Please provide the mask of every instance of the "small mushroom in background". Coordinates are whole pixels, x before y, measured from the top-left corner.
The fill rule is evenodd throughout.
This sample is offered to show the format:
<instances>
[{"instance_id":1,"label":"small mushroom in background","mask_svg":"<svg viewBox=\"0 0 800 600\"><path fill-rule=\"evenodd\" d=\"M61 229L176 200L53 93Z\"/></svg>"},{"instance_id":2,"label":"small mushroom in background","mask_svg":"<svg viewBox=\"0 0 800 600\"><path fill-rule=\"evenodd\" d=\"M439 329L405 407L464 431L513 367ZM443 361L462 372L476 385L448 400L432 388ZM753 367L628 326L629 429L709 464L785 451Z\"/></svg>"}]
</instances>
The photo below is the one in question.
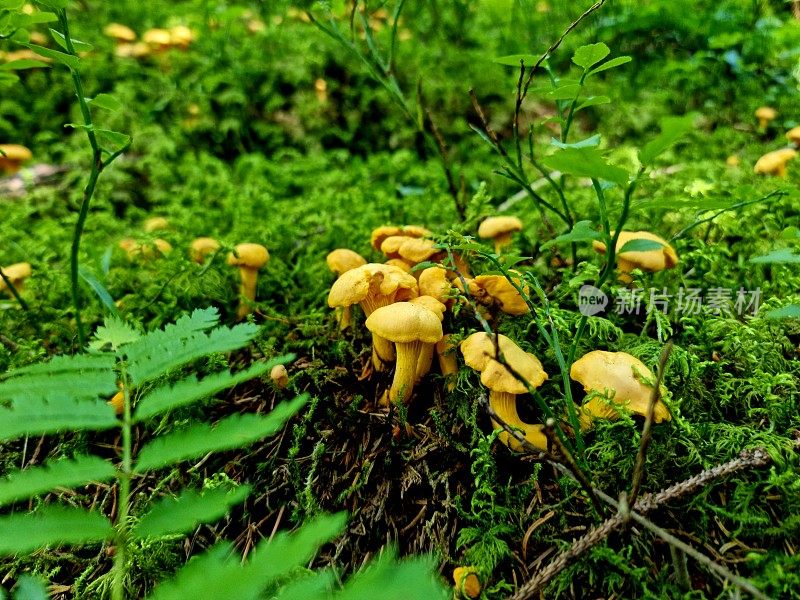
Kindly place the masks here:
<instances>
[{"instance_id":1,"label":"small mushroom in background","mask_svg":"<svg viewBox=\"0 0 800 600\"><path fill-rule=\"evenodd\" d=\"M796 149L784 148L779 150L773 151L766 154L759 158L754 167L754 174L772 175L780 177L786 177L787 173L787 166L788 161L796 157L797 153Z\"/></svg>"},{"instance_id":2,"label":"small mushroom in background","mask_svg":"<svg viewBox=\"0 0 800 600\"><path fill-rule=\"evenodd\" d=\"M273 366L270 372L270 377L274 384L280 389L285 389L288 385L289 381L289 377L288 372L285 366L281 364Z\"/></svg>"},{"instance_id":3,"label":"small mushroom in background","mask_svg":"<svg viewBox=\"0 0 800 600\"><path fill-rule=\"evenodd\" d=\"M160 238L153 240L152 243L140 243L132 238L123 238L117 245L124 250L129 260L134 260L138 257L149 259L160 257L170 253L173 249L170 243Z\"/></svg>"},{"instance_id":4,"label":"small mushroom in background","mask_svg":"<svg viewBox=\"0 0 800 600\"><path fill-rule=\"evenodd\" d=\"M435 313L425 307L405 302L399 302L375 310L366 321L366 326L372 333L394 344L396 353L396 366L393 381L386 397L389 403L402 402L407 405L412 395L417 378L417 371L420 358L428 347L432 348L443 336L442 324Z\"/></svg>"},{"instance_id":5,"label":"small mushroom in background","mask_svg":"<svg viewBox=\"0 0 800 600\"><path fill-rule=\"evenodd\" d=\"M473 283L486 294L480 294L478 298L483 298L486 305L486 299L491 299L490 304L494 304L505 313L517 316L530 313L530 309L525 300L515 286L503 275L481 275L474 278ZM530 292L528 286L523 283L517 272L512 270L512 280L526 295Z\"/></svg>"},{"instance_id":6,"label":"small mushroom in background","mask_svg":"<svg viewBox=\"0 0 800 600\"><path fill-rule=\"evenodd\" d=\"M453 578L456 590L460 595L471 599L475 599L479 597L482 589L476 568L469 566L464 567L456 567L453 571Z\"/></svg>"},{"instance_id":7,"label":"small mushroom in background","mask_svg":"<svg viewBox=\"0 0 800 600\"><path fill-rule=\"evenodd\" d=\"M367 264L367 261L361 255L354 251L349 249L340 248L332 251L326 256L326 262L330 270L335 273L337 277L350 270ZM339 319L340 329L346 329L351 323L351 306L345 306L336 308L337 312L341 311L339 314Z\"/></svg>"},{"instance_id":8,"label":"small mushroom in background","mask_svg":"<svg viewBox=\"0 0 800 600\"><path fill-rule=\"evenodd\" d=\"M195 33L188 27L184 25L177 25L172 27L168 30L170 37L170 45L181 49L186 49L196 38Z\"/></svg>"},{"instance_id":9,"label":"small mushroom in background","mask_svg":"<svg viewBox=\"0 0 800 600\"><path fill-rule=\"evenodd\" d=\"M549 378L537 357L520 349L510 338L499 334L497 342L505 362L510 366L514 374L496 359L495 340L485 332L478 332L469 336L461 343L460 348L466 364L481 373L481 383L490 390L489 404L498 416L509 426L521 430L526 440L539 449L547 450L547 440L541 424L529 424L522 421L517 412L516 395L528 393L530 388L538 388ZM504 430L497 438L514 452L524 451L522 444ZM501 424L493 421L494 429L502 429ZM523 378L527 385L518 379L515 374Z\"/></svg>"},{"instance_id":10,"label":"small mushroom in background","mask_svg":"<svg viewBox=\"0 0 800 600\"><path fill-rule=\"evenodd\" d=\"M380 250L384 240L388 237L393 236L420 238L425 237L431 234L429 230L423 227L414 225L407 225L402 227L392 226L382 226L375 229L371 232L371 245L376 250Z\"/></svg>"},{"instance_id":11,"label":"small mushroom in background","mask_svg":"<svg viewBox=\"0 0 800 600\"><path fill-rule=\"evenodd\" d=\"M142 36L142 41L150 47L158 51L163 51L172 46L172 37L170 31L162 28L153 28L144 32Z\"/></svg>"},{"instance_id":12,"label":"small mushroom in background","mask_svg":"<svg viewBox=\"0 0 800 600\"><path fill-rule=\"evenodd\" d=\"M730 167L737 167L739 166L741 162L740 158L736 155L729 155L726 159L726 165Z\"/></svg>"},{"instance_id":13,"label":"small mushroom in background","mask_svg":"<svg viewBox=\"0 0 800 600\"><path fill-rule=\"evenodd\" d=\"M796 148L800 148L800 126L796 126L788 131L785 135L786 139L788 140L790 144Z\"/></svg>"},{"instance_id":14,"label":"small mushroom in background","mask_svg":"<svg viewBox=\"0 0 800 600\"><path fill-rule=\"evenodd\" d=\"M32 153L27 147L16 144L0 144L0 171L6 174L10 175L19 171L23 163L32 159Z\"/></svg>"},{"instance_id":15,"label":"small mushroom in background","mask_svg":"<svg viewBox=\"0 0 800 600\"><path fill-rule=\"evenodd\" d=\"M119 391L106 403L113 407L117 416L123 415L124 409L124 391Z\"/></svg>"},{"instance_id":16,"label":"small mushroom in background","mask_svg":"<svg viewBox=\"0 0 800 600\"><path fill-rule=\"evenodd\" d=\"M269 260L269 254L266 248L260 244L250 243L243 243L236 246L233 252L228 255L227 265L239 267L241 280L240 291L241 300L237 311L237 318L242 319L251 312L251 305L255 302L258 272Z\"/></svg>"},{"instance_id":17,"label":"small mushroom in background","mask_svg":"<svg viewBox=\"0 0 800 600\"><path fill-rule=\"evenodd\" d=\"M679 261L677 253L667 241L656 235L646 231L621 231L616 246L616 258L620 281L630 284L633 280L630 274L636 268L649 272L655 272L671 268L677 265ZM644 240L658 243L662 247L651 250L619 252L627 243L636 240ZM602 255L606 253L606 244L599 241L593 241L593 248Z\"/></svg>"},{"instance_id":18,"label":"small mushroom in background","mask_svg":"<svg viewBox=\"0 0 800 600\"><path fill-rule=\"evenodd\" d=\"M778 115L777 111L773 108L764 106L757 108L754 114L757 119L759 123L759 128L763 130L767 128L770 122L774 120Z\"/></svg>"},{"instance_id":19,"label":"small mushroom in background","mask_svg":"<svg viewBox=\"0 0 800 600\"><path fill-rule=\"evenodd\" d=\"M582 431L590 429L594 419L618 420L621 411L631 412L645 417L652 392L652 385L648 385L645 381L655 382L656 377L640 360L625 352L611 352L595 350L588 353L573 363L570 372L570 377L584 386L584 391L598 393L581 407L579 418ZM654 423L672 419L669 411L660 397L654 408ZM666 388L661 386L661 397L666 393Z\"/></svg>"},{"instance_id":20,"label":"small mushroom in background","mask_svg":"<svg viewBox=\"0 0 800 600\"><path fill-rule=\"evenodd\" d=\"M132 43L125 43L119 44L115 47L114 52L115 56L122 58L141 58L149 55L151 51L149 45L144 42L136 42Z\"/></svg>"},{"instance_id":21,"label":"small mushroom in background","mask_svg":"<svg viewBox=\"0 0 800 600\"><path fill-rule=\"evenodd\" d=\"M29 262L21 262L2 267L2 272L19 294L23 292L25 280L31 276L33 270ZM11 295L11 291L7 286L4 280L0 277L0 291L4 291Z\"/></svg>"},{"instance_id":22,"label":"small mushroom in background","mask_svg":"<svg viewBox=\"0 0 800 600\"><path fill-rule=\"evenodd\" d=\"M159 216L148 218L144 223L143 229L147 233L151 233L155 231L164 230L169 229L169 224L168 220L164 217Z\"/></svg>"},{"instance_id":23,"label":"small mushroom in background","mask_svg":"<svg viewBox=\"0 0 800 600\"><path fill-rule=\"evenodd\" d=\"M330 308L351 306L358 303L368 318L374 311L398 301L406 301L418 296L418 288L416 279L398 267L376 263L369 263L345 272L334 283L329 293L328 304ZM373 332L373 345L372 364L375 370L380 371L385 370L385 364L394 360L395 354L392 344Z\"/></svg>"},{"instance_id":24,"label":"small mushroom in background","mask_svg":"<svg viewBox=\"0 0 800 600\"><path fill-rule=\"evenodd\" d=\"M193 240L190 246L190 256L191 260L199 264L203 264L207 256L217 251L221 246L220 242L213 238L207 237L200 237Z\"/></svg>"},{"instance_id":25,"label":"small mushroom in background","mask_svg":"<svg viewBox=\"0 0 800 600\"><path fill-rule=\"evenodd\" d=\"M137 35L135 31L129 27L125 25L117 23L110 23L104 27L103 31L104 35L114 40L118 45L122 44L135 42L137 39Z\"/></svg>"},{"instance_id":26,"label":"small mushroom in background","mask_svg":"<svg viewBox=\"0 0 800 600\"><path fill-rule=\"evenodd\" d=\"M319 77L314 83L314 87L316 96L319 103L324 104L328 100L327 88L328 88L326 80Z\"/></svg>"},{"instance_id":27,"label":"small mushroom in background","mask_svg":"<svg viewBox=\"0 0 800 600\"><path fill-rule=\"evenodd\" d=\"M494 241L495 252L499 254L503 248L511 244L513 233L522 230L523 224L519 218L512 216L499 216L497 217L490 217L481 222L478 231L479 237L483 239L490 239Z\"/></svg>"}]
</instances>

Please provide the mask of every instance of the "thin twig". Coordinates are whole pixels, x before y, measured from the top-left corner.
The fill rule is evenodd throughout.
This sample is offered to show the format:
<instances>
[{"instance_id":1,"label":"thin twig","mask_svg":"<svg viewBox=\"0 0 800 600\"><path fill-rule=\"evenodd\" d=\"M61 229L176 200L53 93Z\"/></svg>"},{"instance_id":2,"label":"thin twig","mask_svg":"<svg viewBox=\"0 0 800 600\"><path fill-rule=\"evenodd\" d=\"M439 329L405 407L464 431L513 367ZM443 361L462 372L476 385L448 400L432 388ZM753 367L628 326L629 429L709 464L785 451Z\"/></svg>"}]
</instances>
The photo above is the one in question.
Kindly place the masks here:
<instances>
[{"instance_id":1,"label":"thin twig","mask_svg":"<svg viewBox=\"0 0 800 600\"><path fill-rule=\"evenodd\" d=\"M644 471L646 455L652 436L651 432L654 415L655 407L660 398L661 392L661 386L664 376L666 368L666 364L673 349L673 342L670 340L663 349L659 360L658 369L656 376L656 380L651 392L639 446L634 466L631 489L628 500L631 505L635 505L640 489Z\"/></svg>"}]
</instances>

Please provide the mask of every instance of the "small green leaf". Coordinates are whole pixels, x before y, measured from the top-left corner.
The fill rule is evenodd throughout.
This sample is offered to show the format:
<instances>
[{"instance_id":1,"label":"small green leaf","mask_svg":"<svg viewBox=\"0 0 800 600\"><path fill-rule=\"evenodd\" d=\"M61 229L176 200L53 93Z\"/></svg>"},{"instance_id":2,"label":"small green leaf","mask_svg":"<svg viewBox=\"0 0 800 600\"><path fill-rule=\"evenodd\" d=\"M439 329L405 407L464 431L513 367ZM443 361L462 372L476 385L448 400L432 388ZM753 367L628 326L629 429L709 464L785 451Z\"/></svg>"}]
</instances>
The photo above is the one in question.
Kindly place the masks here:
<instances>
[{"instance_id":1,"label":"small green leaf","mask_svg":"<svg viewBox=\"0 0 800 600\"><path fill-rule=\"evenodd\" d=\"M17 59L0 65L0 69L5 70L22 70L36 68L49 68L48 64L37 60L29 59Z\"/></svg>"},{"instance_id":2,"label":"small green leaf","mask_svg":"<svg viewBox=\"0 0 800 600\"><path fill-rule=\"evenodd\" d=\"M23 45L42 57L49 58L63 64L72 70L77 70L81 60L76 56L64 53L30 43L25 43Z\"/></svg>"},{"instance_id":3,"label":"small green leaf","mask_svg":"<svg viewBox=\"0 0 800 600\"><path fill-rule=\"evenodd\" d=\"M115 97L108 94L101 93L93 98L87 100L91 105L111 112L118 112L122 107L122 105Z\"/></svg>"},{"instance_id":4,"label":"small green leaf","mask_svg":"<svg viewBox=\"0 0 800 600\"><path fill-rule=\"evenodd\" d=\"M177 498L165 498L156 503L141 519L132 530L132 534L139 538L158 537L173 534L191 533L199 524L215 522L228 513L231 508L244 501L252 489L247 484L232 490L220 489L207 490L201 493L194 490L184 490Z\"/></svg>"},{"instance_id":5,"label":"small green leaf","mask_svg":"<svg viewBox=\"0 0 800 600\"><path fill-rule=\"evenodd\" d=\"M65 36L61 33L51 28L50 27L50 32L55 42L65 50L69 51ZM92 50L93 46L90 44L74 38L70 38L74 49L77 52L84 52Z\"/></svg>"},{"instance_id":6,"label":"small green leaf","mask_svg":"<svg viewBox=\"0 0 800 600\"><path fill-rule=\"evenodd\" d=\"M110 522L101 513L78 508L59 506L47 506L31 514L23 513L0 517L0 555L9 555L26 553L42 547L66 544L82 544L101 542L111 538L114 534L114 530Z\"/></svg>"},{"instance_id":7,"label":"small green leaf","mask_svg":"<svg viewBox=\"0 0 800 600\"><path fill-rule=\"evenodd\" d=\"M629 56L621 56L610 60L593 69L589 71L588 75L594 75L594 74L620 66L629 62L633 59Z\"/></svg>"},{"instance_id":8,"label":"small green leaf","mask_svg":"<svg viewBox=\"0 0 800 600\"><path fill-rule=\"evenodd\" d=\"M82 279L87 282L111 315L115 316L119 316L118 310L114 301L110 294L103 284L87 269L81 266L79 269L79 273Z\"/></svg>"},{"instance_id":9,"label":"small green leaf","mask_svg":"<svg viewBox=\"0 0 800 600\"><path fill-rule=\"evenodd\" d=\"M131 139L129 135L118 132L105 129L99 129L95 128L94 131L98 141L103 148L112 152L116 151L124 147L130 143Z\"/></svg>"},{"instance_id":10,"label":"small green leaf","mask_svg":"<svg viewBox=\"0 0 800 600\"><path fill-rule=\"evenodd\" d=\"M99 326L94 334L94 340L90 342L89 347L95 350L102 350L108 346L115 351L126 344L134 342L141 338L141 334L117 316L106 317L103 326Z\"/></svg>"},{"instance_id":11,"label":"small green leaf","mask_svg":"<svg viewBox=\"0 0 800 600\"><path fill-rule=\"evenodd\" d=\"M566 148L546 158L542 161L548 168L572 175L597 179L602 179L625 186L628 180L628 174L625 170L607 163L598 149L594 148Z\"/></svg>"},{"instance_id":12,"label":"small green leaf","mask_svg":"<svg viewBox=\"0 0 800 600\"><path fill-rule=\"evenodd\" d=\"M573 228L569 233L563 234L554 239L542 244L541 249L545 249L556 244L565 243L573 243L597 240L603 238L601 233L592 228L592 223L588 220L576 222Z\"/></svg>"},{"instance_id":13,"label":"small green leaf","mask_svg":"<svg viewBox=\"0 0 800 600\"><path fill-rule=\"evenodd\" d=\"M612 100L607 96L593 96L584 100L581 104L576 107L576 112L584 109L588 107L609 104Z\"/></svg>"},{"instance_id":14,"label":"small green leaf","mask_svg":"<svg viewBox=\"0 0 800 600\"><path fill-rule=\"evenodd\" d=\"M636 239L626 242L617 252L618 255L626 252L644 252L662 249L664 245L654 240L640 239Z\"/></svg>"},{"instance_id":15,"label":"small green leaf","mask_svg":"<svg viewBox=\"0 0 800 600\"><path fill-rule=\"evenodd\" d=\"M749 262L759 264L795 264L800 263L800 254L795 254L793 250L788 248L776 250L766 255L751 258Z\"/></svg>"},{"instance_id":16,"label":"small green leaf","mask_svg":"<svg viewBox=\"0 0 800 600\"><path fill-rule=\"evenodd\" d=\"M765 314L767 319L800 319L800 305L795 304L791 304L781 308L772 310Z\"/></svg>"},{"instance_id":17,"label":"small green leaf","mask_svg":"<svg viewBox=\"0 0 800 600\"><path fill-rule=\"evenodd\" d=\"M640 152L640 162L644 165L651 165L654 159L686 135L694 126L695 114L688 114L680 117L667 117L661 120L661 133L645 145Z\"/></svg>"},{"instance_id":18,"label":"small green leaf","mask_svg":"<svg viewBox=\"0 0 800 600\"><path fill-rule=\"evenodd\" d=\"M575 52L572 58L572 62L586 70L602 60L610 54L610 50L606 44L602 43L591 44L579 47Z\"/></svg>"},{"instance_id":19,"label":"small green leaf","mask_svg":"<svg viewBox=\"0 0 800 600\"><path fill-rule=\"evenodd\" d=\"M556 88L548 93L549 97L555 100L572 100L578 97L583 85L578 84L568 84Z\"/></svg>"},{"instance_id":20,"label":"small green leaf","mask_svg":"<svg viewBox=\"0 0 800 600\"><path fill-rule=\"evenodd\" d=\"M493 59L493 63L520 68L520 63L523 62L525 66L530 67L534 65L539 59L539 57L529 54L517 54L513 55L509 55L500 57Z\"/></svg>"},{"instance_id":21,"label":"small green leaf","mask_svg":"<svg viewBox=\"0 0 800 600\"><path fill-rule=\"evenodd\" d=\"M31 14L18 13L12 21L13 25L17 27L27 27L31 25L53 22L58 20L57 15L50 12L35 12Z\"/></svg>"}]
</instances>

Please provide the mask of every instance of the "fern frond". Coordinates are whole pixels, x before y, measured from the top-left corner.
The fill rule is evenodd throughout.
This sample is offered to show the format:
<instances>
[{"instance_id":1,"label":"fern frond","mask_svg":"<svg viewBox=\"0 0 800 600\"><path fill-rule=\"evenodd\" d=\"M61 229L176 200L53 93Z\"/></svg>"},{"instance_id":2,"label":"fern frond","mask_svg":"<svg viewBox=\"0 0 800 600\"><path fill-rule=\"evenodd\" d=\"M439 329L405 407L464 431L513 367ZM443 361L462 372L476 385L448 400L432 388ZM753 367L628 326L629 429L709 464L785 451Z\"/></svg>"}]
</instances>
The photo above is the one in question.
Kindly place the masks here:
<instances>
[{"instance_id":1,"label":"fern frond","mask_svg":"<svg viewBox=\"0 0 800 600\"><path fill-rule=\"evenodd\" d=\"M139 422L176 408L185 406L251 379L262 375L278 363L278 358L267 363L257 364L246 370L233 374L226 372L209 375L199 382L195 374L171 386L163 386L152 391L139 400L134 417L134 422Z\"/></svg>"},{"instance_id":2,"label":"fern frond","mask_svg":"<svg viewBox=\"0 0 800 600\"><path fill-rule=\"evenodd\" d=\"M206 600L227 600L231 598L246 600L262 598L267 585L279 577L304 564L311 558L320 546L340 533L346 522L345 514L318 517L308 522L295 534L282 533L260 543L251 559L243 565L230 557L230 546L216 547L203 555L193 559L181 569L173 580L160 584L148 600L183 600L187 598L202 598ZM374 594L365 597L378 597Z\"/></svg>"},{"instance_id":3,"label":"fern frond","mask_svg":"<svg viewBox=\"0 0 800 600\"><path fill-rule=\"evenodd\" d=\"M184 490L177 498L166 498L156 503L150 511L143 516L131 532L135 537L144 538L191 532L198 524L214 522L227 514L230 508L244 501L251 491L250 486L243 485L233 490L219 489L208 490L202 493L195 490Z\"/></svg>"},{"instance_id":4,"label":"fern frond","mask_svg":"<svg viewBox=\"0 0 800 600\"><path fill-rule=\"evenodd\" d=\"M175 432L161 436L144 446L139 454L134 471L140 473L213 452L242 447L277 432L308 400L308 395L304 394L292 400L277 405L269 414L263 416L254 414L236 415L223 419L215 426L203 423L196 424Z\"/></svg>"},{"instance_id":5,"label":"fern frond","mask_svg":"<svg viewBox=\"0 0 800 600\"><path fill-rule=\"evenodd\" d=\"M275 596L275 600L295 600L326 599L332 597L332 591L336 585L336 579L332 570L326 569L315 572L311 572L306 575L300 575L299 578L282 587Z\"/></svg>"},{"instance_id":6,"label":"fern frond","mask_svg":"<svg viewBox=\"0 0 800 600\"><path fill-rule=\"evenodd\" d=\"M242 324L232 328L220 327L207 334L203 331L195 331L185 335L178 336L168 335L170 327L165 328L164 332L156 332L146 335L138 341L121 348L128 360L128 372L135 387L154 379L188 363L213 353L232 351L245 345L257 334L258 328L255 324Z\"/></svg>"},{"instance_id":7,"label":"fern frond","mask_svg":"<svg viewBox=\"0 0 800 600\"><path fill-rule=\"evenodd\" d=\"M101 514L83 509L63 506L49 506L29 514L16 514L0 518L0 555L8 555L28 552L44 546L64 544L83 544L106 541L114 535L112 524Z\"/></svg>"},{"instance_id":8,"label":"fern frond","mask_svg":"<svg viewBox=\"0 0 800 600\"><path fill-rule=\"evenodd\" d=\"M115 351L122 346L133 342L141 338L141 334L128 324L118 317L110 316L105 319L103 326L98 327L94 334L94 340L89 343L89 347L96 350L103 350L108 347Z\"/></svg>"},{"instance_id":9,"label":"fern frond","mask_svg":"<svg viewBox=\"0 0 800 600\"><path fill-rule=\"evenodd\" d=\"M42 466L25 469L10 474L5 478L0 480L0 506L48 492L57 487L74 487L83 485L93 482L103 482L114 478L116 471L111 463L98 457L86 455L70 460L51 461Z\"/></svg>"},{"instance_id":10,"label":"fern frond","mask_svg":"<svg viewBox=\"0 0 800 600\"><path fill-rule=\"evenodd\" d=\"M95 398L99 396L112 394L115 390L116 380L114 372L115 356L110 354L63 356L56 357L49 361L17 369L0 377L0 400L22 400L35 397L48 399L57 396L69 396L75 398Z\"/></svg>"},{"instance_id":11,"label":"fern frond","mask_svg":"<svg viewBox=\"0 0 800 600\"><path fill-rule=\"evenodd\" d=\"M9 407L0 407L0 441L12 440L27 435L46 434L70 430L102 430L114 427L119 424L113 408L104 401L86 400L76 400L66 397L60 397L47 400L39 398L18 402Z\"/></svg>"}]
</instances>

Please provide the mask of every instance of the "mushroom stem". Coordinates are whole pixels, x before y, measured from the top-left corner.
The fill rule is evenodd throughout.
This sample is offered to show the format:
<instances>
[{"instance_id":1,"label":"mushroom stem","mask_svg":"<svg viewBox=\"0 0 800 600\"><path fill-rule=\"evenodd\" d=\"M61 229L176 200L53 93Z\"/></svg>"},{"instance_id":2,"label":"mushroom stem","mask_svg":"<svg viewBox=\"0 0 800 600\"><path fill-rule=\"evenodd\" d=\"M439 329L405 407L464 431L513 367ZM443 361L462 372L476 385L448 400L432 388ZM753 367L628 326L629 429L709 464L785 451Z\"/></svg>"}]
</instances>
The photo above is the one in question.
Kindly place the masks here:
<instances>
[{"instance_id":1,"label":"mushroom stem","mask_svg":"<svg viewBox=\"0 0 800 600\"><path fill-rule=\"evenodd\" d=\"M434 348L435 344L429 343L423 343L417 363L416 372L416 380L419 381L430 371L432 364Z\"/></svg>"},{"instance_id":2,"label":"mushroom stem","mask_svg":"<svg viewBox=\"0 0 800 600\"><path fill-rule=\"evenodd\" d=\"M374 333L372 334L373 344L372 361L374 369L379 372L385 371L387 364L393 362L396 357L394 345L388 340Z\"/></svg>"},{"instance_id":3,"label":"mushroom stem","mask_svg":"<svg viewBox=\"0 0 800 600\"><path fill-rule=\"evenodd\" d=\"M417 365L424 343L420 341L415 341L407 343L399 343L395 344L396 348L397 359L394 377L389 393L389 401L393 403L400 401L407 405L412 395L416 378Z\"/></svg>"},{"instance_id":4,"label":"mushroom stem","mask_svg":"<svg viewBox=\"0 0 800 600\"><path fill-rule=\"evenodd\" d=\"M512 238L512 232L505 232L507 233L502 233L496 236L494 239L495 252L499 254L502 250L502 249L511 244Z\"/></svg>"},{"instance_id":5,"label":"mushroom stem","mask_svg":"<svg viewBox=\"0 0 800 600\"><path fill-rule=\"evenodd\" d=\"M451 334L447 334L435 345L439 365L442 376L446 378L446 386L449 392L455 388L454 376L458 373L458 365L454 349L450 347L449 340Z\"/></svg>"},{"instance_id":6,"label":"mushroom stem","mask_svg":"<svg viewBox=\"0 0 800 600\"><path fill-rule=\"evenodd\" d=\"M517 413L516 402L516 394L491 390L488 402L496 414L510 427L521 430L526 440L539 449L547 450L547 439L543 432L543 425L529 424L522 421ZM522 444L507 432L503 431L497 438L514 452L521 452L525 450ZM491 421L495 429L503 429L500 424L493 420Z\"/></svg>"},{"instance_id":7,"label":"mushroom stem","mask_svg":"<svg viewBox=\"0 0 800 600\"><path fill-rule=\"evenodd\" d=\"M345 330L351 325L352 321L351 317L352 315L351 306L346 306L342 307L337 307L337 311L339 318L339 326L340 330Z\"/></svg>"},{"instance_id":8,"label":"mushroom stem","mask_svg":"<svg viewBox=\"0 0 800 600\"><path fill-rule=\"evenodd\" d=\"M240 296L247 299L250 302L241 301L236 315L241 319L251 312L251 308L250 303L255 301L256 294L257 278L258 270L242 266L240 270L241 281L240 286Z\"/></svg>"}]
</instances>

